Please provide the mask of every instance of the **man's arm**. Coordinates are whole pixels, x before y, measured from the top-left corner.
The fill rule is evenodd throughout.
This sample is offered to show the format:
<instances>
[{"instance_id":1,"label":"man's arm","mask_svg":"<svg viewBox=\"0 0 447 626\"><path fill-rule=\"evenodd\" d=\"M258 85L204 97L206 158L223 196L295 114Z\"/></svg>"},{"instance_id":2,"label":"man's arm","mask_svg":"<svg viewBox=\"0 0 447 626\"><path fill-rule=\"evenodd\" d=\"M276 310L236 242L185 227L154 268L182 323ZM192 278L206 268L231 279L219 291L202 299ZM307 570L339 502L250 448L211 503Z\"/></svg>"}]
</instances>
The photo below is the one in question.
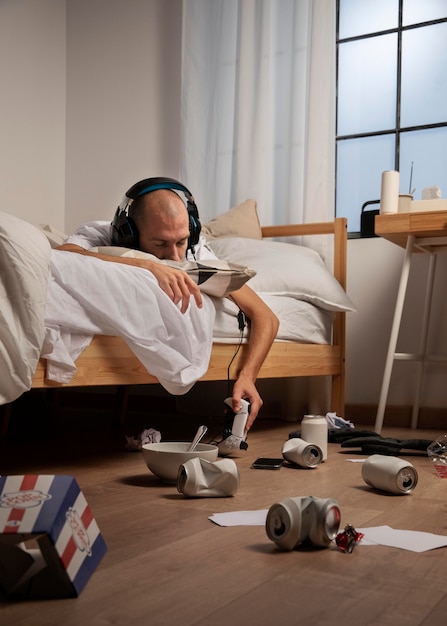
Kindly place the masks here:
<instances>
[{"instance_id":1,"label":"man's arm","mask_svg":"<svg viewBox=\"0 0 447 626\"><path fill-rule=\"evenodd\" d=\"M246 285L229 295L231 298L243 312L250 321L250 339L246 358L233 388L233 410L237 413L240 409L240 402L241 398L248 399L251 405L250 413L247 423L247 430L251 427L263 403L255 385L257 376L262 365L278 332L279 324L278 318L256 293Z\"/></svg>"},{"instance_id":2,"label":"man's arm","mask_svg":"<svg viewBox=\"0 0 447 626\"><path fill-rule=\"evenodd\" d=\"M157 262L152 260L123 257L92 252L74 244L64 244L56 248L59 250L73 252L83 255L95 257L107 262L112 262L130 265L148 270L154 275L160 287L176 305L181 301L181 312L183 313L187 310L191 296L193 297L198 307L202 307L202 298L200 290L197 284L189 277L187 273Z\"/></svg>"}]
</instances>

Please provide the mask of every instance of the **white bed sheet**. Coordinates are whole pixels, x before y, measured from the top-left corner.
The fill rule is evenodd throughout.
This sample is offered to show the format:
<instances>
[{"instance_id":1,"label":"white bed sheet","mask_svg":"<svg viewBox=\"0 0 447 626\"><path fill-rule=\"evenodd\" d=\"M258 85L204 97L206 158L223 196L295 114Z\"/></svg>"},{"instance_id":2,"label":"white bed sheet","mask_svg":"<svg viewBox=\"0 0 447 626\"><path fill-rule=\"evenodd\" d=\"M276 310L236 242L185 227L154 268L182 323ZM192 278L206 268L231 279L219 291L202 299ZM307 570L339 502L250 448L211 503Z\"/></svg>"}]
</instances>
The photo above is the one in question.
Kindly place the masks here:
<instances>
[{"instance_id":1,"label":"white bed sheet","mask_svg":"<svg viewBox=\"0 0 447 626\"><path fill-rule=\"evenodd\" d=\"M266 293L257 293L277 316L280 322L276 341L288 341L302 343L326 344L330 343L335 313L321 309L305 301L297 300L291 297L279 296ZM238 308L230 299L213 299L216 309L216 316L213 334L215 343L237 343L241 338L237 320ZM249 329L247 325L243 332L242 341L247 342L249 338Z\"/></svg>"},{"instance_id":2,"label":"white bed sheet","mask_svg":"<svg viewBox=\"0 0 447 626\"><path fill-rule=\"evenodd\" d=\"M176 395L185 394L200 377L207 371L211 352L215 309L210 298L203 294L203 306L200 310L193 300L186 313L182 314L179 309L160 288L154 276L145 270L121 264L107 263L95 258L57 250L51 252L51 265L45 321L46 334L42 354L48 361L47 378L59 382L68 382L76 371L75 359L96 334L121 336L149 372L158 378L168 392Z\"/></svg>"},{"instance_id":3,"label":"white bed sheet","mask_svg":"<svg viewBox=\"0 0 447 626\"><path fill-rule=\"evenodd\" d=\"M211 298L203 294L203 308L199 310L193 301L185 315L161 290L152 274L142 269L121 264L105 263L98 259L53 249L51 253L51 267L45 316L45 339L41 355L47 359L47 379L67 384L76 372L76 359L96 334L121 336L150 373L157 377L167 391L176 395L185 394L207 371L213 342L222 343L237 343L241 338L237 322L238 307L228 298ZM329 343L334 313L320 309L307 302L288 297L260 293L260 295L281 321L277 340L307 343ZM249 341L249 326L244 329L243 342Z\"/></svg>"}]
</instances>

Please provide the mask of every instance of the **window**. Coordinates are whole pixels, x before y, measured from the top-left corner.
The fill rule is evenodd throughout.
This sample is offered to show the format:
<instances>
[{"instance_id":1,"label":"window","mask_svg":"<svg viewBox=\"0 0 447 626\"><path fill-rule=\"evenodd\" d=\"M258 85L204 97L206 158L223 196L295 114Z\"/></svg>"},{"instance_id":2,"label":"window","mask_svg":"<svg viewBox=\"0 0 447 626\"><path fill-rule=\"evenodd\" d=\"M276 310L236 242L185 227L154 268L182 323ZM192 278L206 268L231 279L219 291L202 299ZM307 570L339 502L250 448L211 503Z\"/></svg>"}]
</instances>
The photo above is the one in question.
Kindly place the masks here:
<instances>
[{"instance_id":1,"label":"window","mask_svg":"<svg viewBox=\"0 0 447 626\"><path fill-rule=\"evenodd\" d=\"M361 210L364 202L380 199L381 175L384 170L398 170L400 174L400 193L410 193L414 190L414 199L420 199L423 188L435 185L441 188L442 197L447 197L447 0L337 0L337 66L336 215L348 217L348 230L352 236L359 235Z\"/></svg>"}]
</instances>

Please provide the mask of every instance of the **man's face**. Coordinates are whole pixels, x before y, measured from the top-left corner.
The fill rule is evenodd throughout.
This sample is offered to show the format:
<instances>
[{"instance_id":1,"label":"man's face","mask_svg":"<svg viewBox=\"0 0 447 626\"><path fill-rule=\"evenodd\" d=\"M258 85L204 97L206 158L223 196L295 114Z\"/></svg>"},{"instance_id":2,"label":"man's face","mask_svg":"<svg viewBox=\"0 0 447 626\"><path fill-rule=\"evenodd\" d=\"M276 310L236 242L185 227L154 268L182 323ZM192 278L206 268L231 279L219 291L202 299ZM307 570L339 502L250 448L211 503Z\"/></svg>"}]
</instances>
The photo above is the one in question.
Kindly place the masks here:
<instances>
[{"instance_id":1,"label":"man's face","mask_svg":"<svg viewBox=\"0 0 447 626\"><path fill-rule=\"evenodd\" d=\"M140 245L140 249L153 255L160 259L165 260L184 261L186 253L189 235L189 220L186 208L182 203L181 211L176 215L167 215L162 211L155 211L151 212L150 219L145 220L143 226L139 228Z\"/></svg>"}]
</instances>

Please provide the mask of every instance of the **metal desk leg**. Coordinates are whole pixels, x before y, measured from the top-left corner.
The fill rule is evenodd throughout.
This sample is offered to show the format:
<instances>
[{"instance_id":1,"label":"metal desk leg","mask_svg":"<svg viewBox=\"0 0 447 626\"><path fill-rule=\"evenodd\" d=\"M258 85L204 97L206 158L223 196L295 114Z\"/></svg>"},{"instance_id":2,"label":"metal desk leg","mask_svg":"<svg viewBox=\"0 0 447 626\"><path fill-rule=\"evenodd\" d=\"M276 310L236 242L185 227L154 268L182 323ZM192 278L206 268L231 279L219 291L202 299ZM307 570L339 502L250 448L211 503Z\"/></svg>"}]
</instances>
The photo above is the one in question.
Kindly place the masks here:
<instances>
[{"instance_id":1,"label":"metal desk leg","mask_svg":"<svg viewBox=\"0 0 447 626\"><path fill-rule=\"evenodd\" d=\"M392 370L399 332L403 309L408 282L412 254L414 246L415 236L411 235L408 238L401 273L400 281L397 296L394 315L387 354L384 371L382 385L375 423L375 432L381 433L388 394Z\"/></svg>"}]
</instances>

